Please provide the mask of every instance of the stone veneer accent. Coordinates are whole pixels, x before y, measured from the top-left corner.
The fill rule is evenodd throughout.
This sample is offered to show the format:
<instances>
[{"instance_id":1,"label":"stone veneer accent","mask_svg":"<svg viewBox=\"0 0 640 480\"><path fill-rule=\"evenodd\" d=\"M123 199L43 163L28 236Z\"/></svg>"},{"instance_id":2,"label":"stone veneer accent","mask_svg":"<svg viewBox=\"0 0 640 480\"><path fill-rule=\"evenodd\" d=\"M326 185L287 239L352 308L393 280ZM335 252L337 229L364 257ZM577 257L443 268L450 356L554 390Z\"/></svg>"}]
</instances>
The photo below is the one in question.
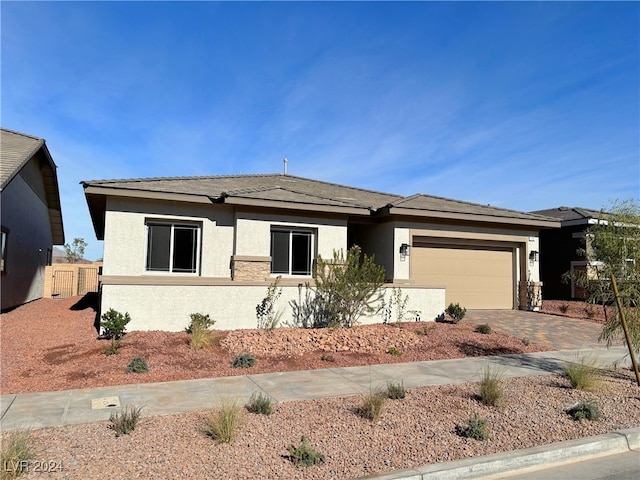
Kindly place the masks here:
<instances>
[{"instance_id":1,"label":"stone veneer accent","mask_svg":"<svg viewBox=\"0 0 640 480\"><path fill-rule=\"evenodd\" d=\"M543 282L520 281L519 309L538 311L542 306L542 288Z\"/></svg>"},{"instance_id":2,"label":"stone veneer accent","mask_svg":"<svg viewBox=\"0 0 640 480\"><path fill-rule=\"evenodd\" d=\"M247 256L234 256L231 260L231 272L232 280L245 281L262 281L270 277L270 273L271 257Z\"/></svg>"}]
</instances>

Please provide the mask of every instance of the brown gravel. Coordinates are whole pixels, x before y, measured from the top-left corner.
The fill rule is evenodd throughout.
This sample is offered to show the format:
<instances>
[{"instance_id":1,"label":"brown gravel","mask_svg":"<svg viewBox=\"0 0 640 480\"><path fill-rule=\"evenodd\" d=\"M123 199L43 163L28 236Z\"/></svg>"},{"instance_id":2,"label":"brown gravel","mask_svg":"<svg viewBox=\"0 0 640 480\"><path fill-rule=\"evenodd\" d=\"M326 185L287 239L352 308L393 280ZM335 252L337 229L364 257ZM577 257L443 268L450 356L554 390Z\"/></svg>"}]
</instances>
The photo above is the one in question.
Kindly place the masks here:
<instances>
[{"instance_id":1,"label":"brown gravel","mask_svg":"<svg viewBox=\"0 0 640 480\"><path fill-rule=\"evenodd\" d=\"M605 324L605 311L601 305L595 305L580 301L548 300L544 300L541 309L541 313L550 314L582 319L601 324ZM615 313L615 306L607 306L607 315L610 319Z\"/></svg>"},{"instance_id":2,"label":"brown gravel","mask_svg":"<svg viewBox=\"0 0 640 480\"><path fill-rule=\"evenodd\" d=\"M259 373L333 367L418 361L485 355L542 351L543 347L533 344L525 346L520 339L499 333L484 335L473 332L474 325L462 323L458 324L414 322L400 324L359 326L350 329L322 330L280 328L270 332L262 330L213 331L214 346L206 350L194 351L189 348L187 333L153 332L131 332L124 336L120 355L105 356L102 352L108 341L98 339L94 326L95 312L76 298L59 300L43 299L35 301L0 316L0 358L2 371L0 390L1 394L60 390L135 383L142 383L237 375L244 375L247 371L230 368L230 364L236 353L253 352L259 360L250 373ZM149 374L125 375L125 368L134 356L145 356L150 367ZM404 352L402 356L392 356L386 352L392 346ZM325 361L328 355L333 361Z\"/></svg>"},{"instance_id":3,"label":"brown gravel","mask_svg":"<svg viewBox=\"0 0 640 480\"><path fill-rule=\"evenodd\" d=\"M64 472L40 474L48 479L100 479L104 478L195 479L214 478L237 479L263 478L308 479L345 479L426 464L495 453L610 432L617 429L640 425L640 392L633 382L631 372L609 371L603 390L598 393L588 393L570 389L566 380L559 375L505 380L506 402L502 408L485 407L477 399L477 384L411 389L404 400L388 400L382 418L375 423L360 417L355 413L361 398L354 397L280 403L274 406L274 413L269 417L243 412L244 419L237 436L230 444L217 445L203 433L204 411L186 414L143 418L133 434L117 438L107 422L35 431L34 436L41 449L39 458L63 466ZM288 458L287 445L299 444L301 435L307 436L312 446L327 456L325 464L309 468L295 468ZM474 413L488 420L490 439L483 441L462 438L455 434L455 424L462 424ZM603 415L601 421L574 421L563 411L570 403L595 398ZM23 478L40 478L35 473Z\"/></svg>"},{"instance_id":4,"label":"brown gravel","mask_svg":"<svg viewBox=\"0 0 640 480\"><path fill-rule=\"evenodd\" d=\"M70 479L261 478L307 479L345 479L426 464L501 452L587 436L640 425L640 390L636 387L630 370L606 371L606 379L600 392L590 393L572 390L560 375L503 380L507 400L501 408L484 407L477 399L478 384L411 389L404 400L389 400L380 421L372 422L357 416L360 397L352 397L278 403L269 417L245 413L236 439L230 444L217 445L202 431L206 411L143 418L135 432L117 439L108 422L38 430L32 432L39 450L38 460L51 467L62 466L63 471L27 474L24 478ZM107 342L96 339L92 309L73 310L76 300L40 300L0 316L2 393L35 391L240 374L228 366L235 353L252 350L259 360L251 373L342 365L357 365L542 350L534 345L524 346L521 340L502 334L481 335L473 332L473 325L416 323L359 327L348 330L296 330L215 332L215 346L207 351L192 352L188 347L186 333L136 332L126 334L121 355L106 356L101 353ZM287 445L298 444L304 434L313 446L326 455L326 464L306 469L294 467L288 458ZM490 438L483 442L456 436L455 425L464 423L474 412L489 421ZM601 422L574 421L562 410L578 400L596 399L602 413ZM135 376L123 374L126 364L135 354L147 357L152 372ZM384 353L391 345L405 352L398 358ZM322 361L321 356L331 355L336 362Z\"/></svg>"}]
</instances>

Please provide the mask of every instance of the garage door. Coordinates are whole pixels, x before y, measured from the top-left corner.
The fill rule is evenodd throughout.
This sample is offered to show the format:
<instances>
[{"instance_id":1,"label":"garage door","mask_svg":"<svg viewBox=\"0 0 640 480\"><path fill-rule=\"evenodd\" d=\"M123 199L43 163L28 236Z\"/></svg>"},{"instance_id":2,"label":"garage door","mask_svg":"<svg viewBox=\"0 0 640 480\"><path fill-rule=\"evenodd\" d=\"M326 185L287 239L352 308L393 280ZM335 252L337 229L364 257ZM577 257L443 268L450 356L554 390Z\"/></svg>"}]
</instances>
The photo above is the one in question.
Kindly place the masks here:
<instances>
[{"instance_id":1,"label":"garage door","mask_svg":"<svg viewBox=\"0 0 640 480\"><path fill-rule=\"evenodd\" d=\"M419 285L442 285L446 287L446 304L457 303L469 309L512 309L514 305L514 256L513 249L509 247L503 248L497 247L441 245L415 246L410 253L412 278Z\"/></svg>"}]
</instances>

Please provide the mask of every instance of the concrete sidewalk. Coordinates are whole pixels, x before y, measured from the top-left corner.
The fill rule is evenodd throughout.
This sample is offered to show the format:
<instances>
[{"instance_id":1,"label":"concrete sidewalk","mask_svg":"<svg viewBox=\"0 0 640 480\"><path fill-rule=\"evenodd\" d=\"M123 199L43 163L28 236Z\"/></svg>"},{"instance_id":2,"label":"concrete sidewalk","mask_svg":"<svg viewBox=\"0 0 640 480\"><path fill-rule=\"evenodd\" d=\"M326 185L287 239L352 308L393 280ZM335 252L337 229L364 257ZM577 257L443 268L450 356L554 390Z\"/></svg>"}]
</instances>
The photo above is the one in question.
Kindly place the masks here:
<instances>
[{"instance_id":1,"label":"concrete sidewalk","mask_svg":"<svg viewBox=\"0 0 640 480\"><path fill-rule=\"evenodd\" d=\"M254 392L263 392L278 402L344 396L358 395L379 387L386 387L387 381L402 382L406 388L472 382L477 382L486 366L498 367L505 378L551 374L561 372L566 364L584 355L593 356L601 367L615 365L624 366L630 364L625 347L615 347L610 349L594 348L484 357L469 357L460 359L299 371L157 383L126 385L52 392L6 395L0 397L0 428L4 431L23 427L42 428L95 422L108 420L112 412L126 405L144 406L143 415L161 415L198 410L220 405L226 398L245 403Z\"/></svg>"}]
</instances>

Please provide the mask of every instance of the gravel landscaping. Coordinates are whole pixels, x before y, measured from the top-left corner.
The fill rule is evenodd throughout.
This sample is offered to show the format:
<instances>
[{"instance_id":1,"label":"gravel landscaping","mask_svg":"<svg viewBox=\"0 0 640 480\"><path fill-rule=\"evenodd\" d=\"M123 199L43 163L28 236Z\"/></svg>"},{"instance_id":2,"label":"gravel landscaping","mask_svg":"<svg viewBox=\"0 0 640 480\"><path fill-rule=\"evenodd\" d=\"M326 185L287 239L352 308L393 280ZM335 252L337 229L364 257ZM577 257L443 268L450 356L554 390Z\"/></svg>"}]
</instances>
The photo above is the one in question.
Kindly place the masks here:
<instances>
[{"instance_id":1,"label":"gravel landscaping","mask_svg":"<svg viewBox=\"0 0 640 480\"><path fill-rule=\"evenodd\" d=\"M346 479L410 467L518 449L640 426L640 393L630 369L604 370L605 378L599 390L591 393L571 389L567 380L559 375L502 380L506 401L499 407L487 407L478 400L478 383L411 389L402 400L387 400L381 419L372 422L357 414L362 396L276 403L270 416L252 414L244 410L236 438L229 444L216 444L203 430L208 411L166 416L144 416L133 433L117 437L108 422L38 430L32 432L38 449L37 460L63 470L28 474L21 478L76 479L127 478L226 478ZM493 332L489 336L474 332L474 324L417 323L365 326L339 330L278 329L272 332L256 330L214 333L214 347L199 351L189 350L187 333L132 332L125 335L120 355L105 356L102 352L108 342L96 339L93 311L74 300L39 300L0 316L2 394L289 370L425 360L479 355L542 351L536 344L524 345L521 339ZM307 468L293 466L287 447L298 444L305 435L312 446L325 455L326 463ZM475 414L488 421L489 439L482 441L459 437L455 428ZM596 400L601 412L600 421L575 421L563 410L581 400ZM259 362L250 369L232 369L229 364L236 354L250 350ZM146 374L125 374L125 368L133 356L145 356L151 370ZM391 346L403 352L399 357L386 353ZM372 389L387 387L373 384Z\"/></svg>"}]
</instances>

